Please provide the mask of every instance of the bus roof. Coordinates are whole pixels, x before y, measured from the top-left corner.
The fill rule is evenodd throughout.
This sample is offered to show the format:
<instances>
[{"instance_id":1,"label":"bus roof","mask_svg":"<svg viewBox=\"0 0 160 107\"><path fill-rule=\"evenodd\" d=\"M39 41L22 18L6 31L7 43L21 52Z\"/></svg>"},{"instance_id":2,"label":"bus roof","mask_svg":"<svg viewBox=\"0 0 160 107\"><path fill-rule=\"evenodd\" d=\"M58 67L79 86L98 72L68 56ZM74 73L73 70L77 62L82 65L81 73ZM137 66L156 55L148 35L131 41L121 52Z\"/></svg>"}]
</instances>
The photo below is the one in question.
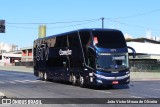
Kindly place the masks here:
<instances>
[{"instance_id":1,"label":"bus roof","mask_svg":"<svg viewBox=\"0 0 160 107\"><path fill-rule=\"evenodd\" d=\"M48 39L54 37L67 35L71 33L74 33L80 31L78 32L87 31L115 31L122 32L120 30L114 29L109 29L95 28L92 28L88 29L81 29L75 30L68 32L58 34L45 37L43 38L39 38L35 40L37 40Z\"/></svg>"}]
</instances>

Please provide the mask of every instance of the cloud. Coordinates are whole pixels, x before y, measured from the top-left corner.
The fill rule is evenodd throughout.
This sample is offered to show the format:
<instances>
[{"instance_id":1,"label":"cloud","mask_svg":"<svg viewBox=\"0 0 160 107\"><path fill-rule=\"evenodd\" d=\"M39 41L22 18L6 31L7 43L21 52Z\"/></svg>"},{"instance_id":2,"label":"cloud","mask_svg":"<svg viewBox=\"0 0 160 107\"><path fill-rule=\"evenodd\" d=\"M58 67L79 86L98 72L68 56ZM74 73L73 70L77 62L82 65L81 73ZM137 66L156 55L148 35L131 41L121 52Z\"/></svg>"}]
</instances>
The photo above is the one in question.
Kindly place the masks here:
<instances>
[{"instance_id":1,"label":"cloud","mask_svg":"<svg viewBox=\"0 0 160 107\"><path fill-rule=\"evenodd\" d=\"M126 33L125 35L124 33L125 39L132 39L134 38L130 35Z\"/></svg>"}]
</instances>

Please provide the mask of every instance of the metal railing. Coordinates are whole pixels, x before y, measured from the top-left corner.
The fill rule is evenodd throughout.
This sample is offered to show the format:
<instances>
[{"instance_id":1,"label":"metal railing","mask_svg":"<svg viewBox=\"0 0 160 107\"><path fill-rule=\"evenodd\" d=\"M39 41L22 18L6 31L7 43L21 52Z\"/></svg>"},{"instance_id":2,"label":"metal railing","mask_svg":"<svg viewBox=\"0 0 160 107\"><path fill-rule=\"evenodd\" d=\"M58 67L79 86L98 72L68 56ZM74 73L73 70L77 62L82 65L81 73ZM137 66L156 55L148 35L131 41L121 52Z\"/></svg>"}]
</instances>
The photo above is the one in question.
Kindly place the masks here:
<instances>
[{"instance_id":1,"label":"metal railing","mask_svg":"<svg viewBox=\"0 0 160 107\"><path fill-rule=\"evenodd\" d=\"M131 71L138 72L160 72L160 63L157 62L157 60L139 60L135 61L137 60L132 60L131 59L130 64Z\"/></svg>"},{"instance_id":2,"label":"metal railing","mask_svg":"<svg viewBox=\"0 0 160 107\"><path fill-rule=\"evenodd\" d=\"M29 61L31 62L17 62L16 61L15 66L24 66L29 67L33 67L33 61Z\"/></svg>"}]
</instances>

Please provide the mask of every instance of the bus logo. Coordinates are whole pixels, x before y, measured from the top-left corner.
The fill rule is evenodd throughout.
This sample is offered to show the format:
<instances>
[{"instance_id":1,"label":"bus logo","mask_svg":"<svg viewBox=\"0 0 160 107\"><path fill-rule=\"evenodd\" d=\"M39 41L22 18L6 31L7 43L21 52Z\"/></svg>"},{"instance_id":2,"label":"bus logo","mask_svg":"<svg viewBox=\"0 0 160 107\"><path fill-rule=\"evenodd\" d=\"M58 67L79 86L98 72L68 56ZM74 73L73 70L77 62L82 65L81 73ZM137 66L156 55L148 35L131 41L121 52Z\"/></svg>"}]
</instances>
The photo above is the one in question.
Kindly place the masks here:
<instances>
[{"instance_id":1,"label":"bus logo","mask_svg":"<svg viewBox=\"0 0 160 107\"><path fill-rule=\"evenodd\" d=\"M59 54L60 56L65 55L72 55L72 50L67 49L69 50L64 50L64 52L61 48L59 51Z\"/></svg>"},{"instance_id":2,"label":"bus logo","mask_svg":"<svg viewBox=\"0 0 160 107\"><path fill-rule=\"evenodd\" d=\"M42 59L48 60L49 51L49 47L45 44L40 44L40 42L37 46L36 51L36 57L37 61L44 60Z\"/></svg>"}]
</instances>

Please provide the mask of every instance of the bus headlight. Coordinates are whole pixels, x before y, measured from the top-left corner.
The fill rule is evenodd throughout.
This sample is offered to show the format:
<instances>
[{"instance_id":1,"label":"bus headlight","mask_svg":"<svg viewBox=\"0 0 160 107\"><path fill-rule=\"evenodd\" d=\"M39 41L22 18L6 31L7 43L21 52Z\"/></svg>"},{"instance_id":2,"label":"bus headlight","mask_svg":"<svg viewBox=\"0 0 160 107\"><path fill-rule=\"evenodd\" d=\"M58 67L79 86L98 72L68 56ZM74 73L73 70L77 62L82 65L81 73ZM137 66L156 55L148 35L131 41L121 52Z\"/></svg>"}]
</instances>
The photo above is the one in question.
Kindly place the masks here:
<instances>
[{"instance_id":1,"label":"bus headlight","mask_svg":"<svg viewBox=\"0 0 160 107\"><path fill-rule=\"evenodd\" d=\"M102 83L102 80L97 80L98 83Z\"/></svg>"},{"instance_id":2,"label":"bus headlight","mask_svg":"<svg viewBox=\"0 0 160 107\"><path fill-rule=\"evenodd\" d=\"M129 74L129 71L127 71L126 74Z\"/></svg>"}]
</instances>

